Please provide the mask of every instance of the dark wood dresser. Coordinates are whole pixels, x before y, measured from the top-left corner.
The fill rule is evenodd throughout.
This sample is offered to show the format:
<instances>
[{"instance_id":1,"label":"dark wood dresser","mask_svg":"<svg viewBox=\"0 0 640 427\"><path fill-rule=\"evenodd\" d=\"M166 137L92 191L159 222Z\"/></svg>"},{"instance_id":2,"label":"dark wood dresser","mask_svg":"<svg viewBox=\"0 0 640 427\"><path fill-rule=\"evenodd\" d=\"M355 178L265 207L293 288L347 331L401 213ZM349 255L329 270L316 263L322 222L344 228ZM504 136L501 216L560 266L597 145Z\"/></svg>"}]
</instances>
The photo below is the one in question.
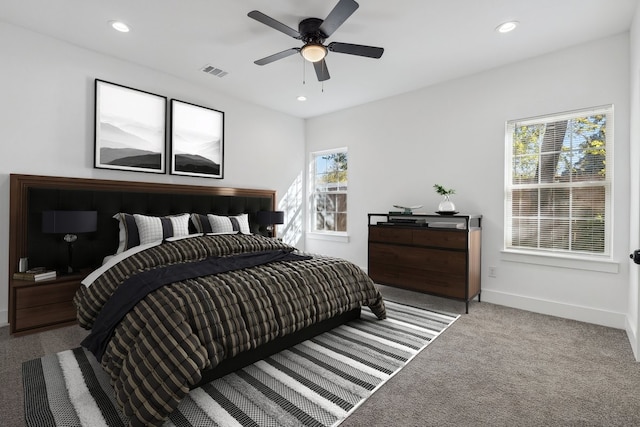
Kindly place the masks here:
<instances>
[{"instance_id":1,"label":"dark wood dresser","mask_svg":"<svg viewBox=\"0 0 640 427\"><path fill-rule=\"evenodd\" d=\"M464 301L467 314L469 301L476 297L480 300L481 286L481 215L408 215L368 214L369 222L368 253L368 274L377 283Z\"/></svg>"}]
</instances>

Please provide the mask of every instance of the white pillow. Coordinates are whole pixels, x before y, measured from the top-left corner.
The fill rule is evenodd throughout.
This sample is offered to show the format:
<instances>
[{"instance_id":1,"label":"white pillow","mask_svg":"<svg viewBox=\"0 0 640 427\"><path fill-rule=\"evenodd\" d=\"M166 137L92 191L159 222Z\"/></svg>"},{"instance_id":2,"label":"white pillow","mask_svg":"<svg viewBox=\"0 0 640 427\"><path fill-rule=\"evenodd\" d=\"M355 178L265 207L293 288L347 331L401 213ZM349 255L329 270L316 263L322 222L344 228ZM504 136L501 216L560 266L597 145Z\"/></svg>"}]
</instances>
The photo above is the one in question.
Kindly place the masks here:
<instances>
[{"instance_id":1,"label":"white pillow","mask_svg":"<svg viewBox=\"0 0 640 427\"><path fill-rule=\"evenodd\" d=\"M251 234L248 218L248 214L243 214L232 216L221 216L210 214L207 215L213 233L230 233L236 231L238 231L243 234Z\"/></svg>"},{"instance_id":2,"label":"white pillow","mask_svg":"<svg viewBox=\"0 0 640 427\"><path fill-rule=\"evenodd\" d=\"M189 231L188 227L189 221L189 214L184 214L172 216L160 217L147 216L138 214L134 214L135 221L137 226L141 245L164 239L171 237L185 236L189 235Z\"/></svg>"}]
</instances>

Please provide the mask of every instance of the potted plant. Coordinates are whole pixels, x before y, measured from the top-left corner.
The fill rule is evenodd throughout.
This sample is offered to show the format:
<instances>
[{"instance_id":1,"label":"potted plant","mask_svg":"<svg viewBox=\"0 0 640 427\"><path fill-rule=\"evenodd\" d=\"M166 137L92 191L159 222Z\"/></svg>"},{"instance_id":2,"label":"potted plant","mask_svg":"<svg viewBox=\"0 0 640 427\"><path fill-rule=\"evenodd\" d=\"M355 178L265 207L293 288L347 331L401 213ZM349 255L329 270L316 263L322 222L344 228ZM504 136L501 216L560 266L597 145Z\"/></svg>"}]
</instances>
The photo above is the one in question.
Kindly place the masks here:
<instances>
[{"instance_id":1,"label":"potted plant","mask_svg":"<svg viewBox=\"0 0 640 427\"><path fill-rule=\"evenodd\" d=\"M447 189L440 185L435 183L434 188L437 193L443 196L443 200L439 204L438 209L438 213L455 213L455 205L450 199L450 195L455 194L455 189Z\"/></svg>"}]
</instances>

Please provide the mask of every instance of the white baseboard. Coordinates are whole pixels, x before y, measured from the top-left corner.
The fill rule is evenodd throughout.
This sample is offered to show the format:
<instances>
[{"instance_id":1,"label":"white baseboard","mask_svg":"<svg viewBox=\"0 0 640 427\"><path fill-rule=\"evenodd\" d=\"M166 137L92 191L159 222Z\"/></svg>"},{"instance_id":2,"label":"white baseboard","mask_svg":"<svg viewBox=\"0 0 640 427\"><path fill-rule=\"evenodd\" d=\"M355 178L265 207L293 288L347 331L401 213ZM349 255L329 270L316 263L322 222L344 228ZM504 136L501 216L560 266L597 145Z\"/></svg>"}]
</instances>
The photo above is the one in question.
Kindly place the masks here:
<instances>
[{"instance_id":1,"label":"white baseboard","mask_svg":"<svg viewBox=\"0 0 640 427\"><path fill-rule=\"evenodd\" d=\"M636 361L640 362L640 355L638 351L638 340L637 331L632 325L628 316L627 315L625 325L625 330L632 348L633 353Z\"/></svg>"},{"instance_id":2,"label":"white baseboard","mask_svg":"<svg viewBox=\"0 0 640 427\"><path fill-rule=\"evenodd\" d=\"M592 308L539 299L518 295L483 289L481 293L481 300L487 302L553 316L575 320L624 330L627 329L627 314L596 309Z\"/></svg>"}]
</instances>

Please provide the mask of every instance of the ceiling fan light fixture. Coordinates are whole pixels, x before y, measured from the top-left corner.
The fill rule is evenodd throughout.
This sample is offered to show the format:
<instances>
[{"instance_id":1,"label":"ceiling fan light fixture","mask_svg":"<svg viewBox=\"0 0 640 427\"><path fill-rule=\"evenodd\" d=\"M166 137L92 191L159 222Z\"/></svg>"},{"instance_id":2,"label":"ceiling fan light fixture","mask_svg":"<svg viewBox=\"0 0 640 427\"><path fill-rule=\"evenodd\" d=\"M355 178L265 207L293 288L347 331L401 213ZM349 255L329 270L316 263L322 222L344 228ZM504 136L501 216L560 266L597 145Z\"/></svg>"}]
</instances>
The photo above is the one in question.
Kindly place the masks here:
<instances>
[{"instance_id":1,"label":"ceiling fan light fixture","mask_svg":"<svg viewBox=\"0 0 640 427\"><path fill-rule=\"evenodd\" d=\"M327 49L321 44L313 43L307 43L301 48L300 53L307 61L312 62L316 62L320 61L325 58L327 53Z\"/></svg>"}]
</instances>

